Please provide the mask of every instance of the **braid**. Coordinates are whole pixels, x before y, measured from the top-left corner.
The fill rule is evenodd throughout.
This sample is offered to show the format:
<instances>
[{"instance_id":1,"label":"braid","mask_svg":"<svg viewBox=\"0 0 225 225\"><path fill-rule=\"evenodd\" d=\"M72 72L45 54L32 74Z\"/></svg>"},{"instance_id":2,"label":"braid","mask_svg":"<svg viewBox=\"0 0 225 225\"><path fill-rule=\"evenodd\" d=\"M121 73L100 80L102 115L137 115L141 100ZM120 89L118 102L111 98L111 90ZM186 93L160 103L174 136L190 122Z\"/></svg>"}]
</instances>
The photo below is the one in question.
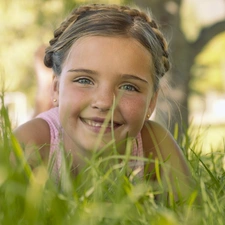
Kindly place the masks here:
<instances>
[{"instance_id":1,"label":"braid","mask_svg":"<svg viewBox=\"0 0 225 225\"><path fill-rule=\"evenodd\" d=\"M89 15L94 14L100 13L100 15L97 19L98 21L93 25L92 25L92 21L91 17L86 23L85 26L90 26L96 26L105 22L101 18L101 12L105 12L108 18L108 13L115 13L114 17L109 18L110 23L115 22L116 16L121 16L126 17L126 25L121 25L122 28L113 28L107 33L107 29L101 28L97 31L93 31L94 27L90 32L97 34L95 35L107 34L110 36L117 35L121 33L129 35L129 29L133 30L133 37L142 35L139 40L144 46L148 48L153 56L154 63L157 76L161 77L168 71L170 67L168 49L167 43L163 35L159 29L155 21L148 14L137 9L132 9L127 6L112 5L98 4L93 4L89 5L81 6L74 9L71 13L61 24L54 32L54 38L50 40L50 46L46 49L46 53L44 61L46 66L52 68L58 74L60 74L62 61L66 51L69 47L65 48L64 52L60 55L57 51L61 50L65 44L66 47L67 43L68 42L82 36L81 32L86 33L85 29L90 29L89 27L85 28L82 28L72 35L77 36L72 38L68 38L68 34L65 42L63 35L68 31L70 31L70 29L76 22L85 17ZM119 20L117 27L125 21ZM146 28L150 35L146 39ZM55 63L56 59L60 61L59 64ZM143 36L146 40L143 41ZM139 32L142 34L135 34ZM55 58L52 56L56 54Z\"/></svg>"},{"instance_id":2,"label":"braid","mask_svg":"<svg viewBox=\"0 0 225 225\"><path fill-rule=\"evenodd\" d=\"M138 10L139 9L134 9L126 8L124 11L124 13L128 14L135 19L136 18L138 19L142 19L148 23L152 29L156 36L161 46L163 52L162 57L163 64L165 71L161 76L162 76L170 69L170 65L168 57L169 57L168 48L167 42L166 41L162 33L159 29L157 24L156 23L150 16L145 13Z\"/></svg>"},{"instance_id":3,"label":"braid","mask_svg":"<svg viewBox=\"0 0 225 225\"><path fill-rule=\"evenodd\" d=\"M68 30L71 25L75 23L81 14L89 10L90 8L90 6L82 6L84 7L76 8L75 8L67 18L61 23L60 27L55 30L54 33L54 38L49 41L50 46L47 48L46 49L46 55L44 61L44 62L46 66L51 68L53 66L52 59L53 50L52 47L58 40L63 33L67 30Z\"/></svg>"}]
</instances>

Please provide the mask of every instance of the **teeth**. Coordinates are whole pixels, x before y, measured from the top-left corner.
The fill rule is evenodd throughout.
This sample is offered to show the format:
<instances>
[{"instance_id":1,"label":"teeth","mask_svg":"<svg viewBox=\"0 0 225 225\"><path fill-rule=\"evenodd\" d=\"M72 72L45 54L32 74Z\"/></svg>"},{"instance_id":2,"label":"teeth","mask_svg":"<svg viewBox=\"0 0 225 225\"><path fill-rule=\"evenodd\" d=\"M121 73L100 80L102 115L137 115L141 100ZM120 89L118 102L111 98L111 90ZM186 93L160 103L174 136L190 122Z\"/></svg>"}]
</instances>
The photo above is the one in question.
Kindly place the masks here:
<instances>
[{"instance_id":1,"label":"teeth","mask_svg":"<svg viewBox=\"0 0 225 225\"><path fill-rule=\"evenodd\" d=\"M85 120L85 124L86 123L91 126L98 127L110 127L110 124L106 125L106 124L100 122L96 122L91 120Z\"/></svg>"}]
</instances>

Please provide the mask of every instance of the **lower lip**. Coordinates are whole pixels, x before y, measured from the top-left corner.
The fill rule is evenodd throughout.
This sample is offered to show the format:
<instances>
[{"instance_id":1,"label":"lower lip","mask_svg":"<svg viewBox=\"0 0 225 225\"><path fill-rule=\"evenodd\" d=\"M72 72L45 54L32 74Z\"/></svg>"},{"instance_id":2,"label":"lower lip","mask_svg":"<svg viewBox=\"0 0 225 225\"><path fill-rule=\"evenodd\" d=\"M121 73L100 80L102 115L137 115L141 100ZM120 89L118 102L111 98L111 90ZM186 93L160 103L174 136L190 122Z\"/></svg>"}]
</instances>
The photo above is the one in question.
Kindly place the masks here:
<instances>
[{"instance_id":1,"label":"lower lip","mask_svg":"<svg viewBox=\"0 0 225 225\"><path fill-rule=\"evenodd\" d=\"M82 123L88 127L89 129L95 133L101 133L99 132L107 133L111 133L112 131L111 127L105 127L105 128L98 126L92 126L88 124L81 119L80 119ZM115 126L117 127L113 127L113 131L119 127L121 126Z\"/></svg>"}]
</instances>

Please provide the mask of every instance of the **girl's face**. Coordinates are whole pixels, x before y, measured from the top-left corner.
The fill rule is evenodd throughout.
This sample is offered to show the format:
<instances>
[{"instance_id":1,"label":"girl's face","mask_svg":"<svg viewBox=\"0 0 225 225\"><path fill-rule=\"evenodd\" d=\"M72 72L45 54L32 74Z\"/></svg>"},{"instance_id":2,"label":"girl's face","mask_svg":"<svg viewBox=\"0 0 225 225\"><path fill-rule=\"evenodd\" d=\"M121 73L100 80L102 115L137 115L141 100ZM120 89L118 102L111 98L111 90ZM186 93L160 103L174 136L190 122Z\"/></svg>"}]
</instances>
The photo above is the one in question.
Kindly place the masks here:
<instances>
[{"instance_id":1,"label":"girl's face","mask_svg":"<svg viewBox=\"0 0 225 225\"><path fill-rule=\"evenodd\" d=\"M117 144L128 137L136 137L142 128L147 116L154 110L156 96L153 91L152 68L152 61L151 54L139 43L135 39L122 37L111 37L92 36L81 38L74 43L62 67L62 74L54 79L54 94L58 101L60 121L64 131L64 144L66 148L78 150L93 150L99 137L99 134L102 128L104 131L98 144L98 149L109 143L114 137ZM105 118L111 117L109 123L103 125Z\"/></svg>"}]
</instances>

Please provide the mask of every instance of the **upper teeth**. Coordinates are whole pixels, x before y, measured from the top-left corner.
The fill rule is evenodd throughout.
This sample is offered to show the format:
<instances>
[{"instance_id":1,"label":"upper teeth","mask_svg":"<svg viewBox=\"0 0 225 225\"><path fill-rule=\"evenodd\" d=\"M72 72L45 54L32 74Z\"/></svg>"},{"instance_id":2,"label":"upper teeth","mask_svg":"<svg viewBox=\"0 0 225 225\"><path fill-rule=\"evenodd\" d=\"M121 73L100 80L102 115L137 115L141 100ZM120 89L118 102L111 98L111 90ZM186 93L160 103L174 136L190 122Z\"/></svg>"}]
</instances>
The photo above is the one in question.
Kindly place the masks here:
<instances>
[{"instance_id":1,"label":"upper teeth","mask_svg":"<svg viewBox=\"0 0 225 225\"><path fill-rule=\"evenodd\" d=\"M106 124L101 122L97 122L90 120L85 120L86 123L91 126L98 127L104 127L102 126L106 127L110 127L110 124Z\"/></svg>"}]
</instances>

